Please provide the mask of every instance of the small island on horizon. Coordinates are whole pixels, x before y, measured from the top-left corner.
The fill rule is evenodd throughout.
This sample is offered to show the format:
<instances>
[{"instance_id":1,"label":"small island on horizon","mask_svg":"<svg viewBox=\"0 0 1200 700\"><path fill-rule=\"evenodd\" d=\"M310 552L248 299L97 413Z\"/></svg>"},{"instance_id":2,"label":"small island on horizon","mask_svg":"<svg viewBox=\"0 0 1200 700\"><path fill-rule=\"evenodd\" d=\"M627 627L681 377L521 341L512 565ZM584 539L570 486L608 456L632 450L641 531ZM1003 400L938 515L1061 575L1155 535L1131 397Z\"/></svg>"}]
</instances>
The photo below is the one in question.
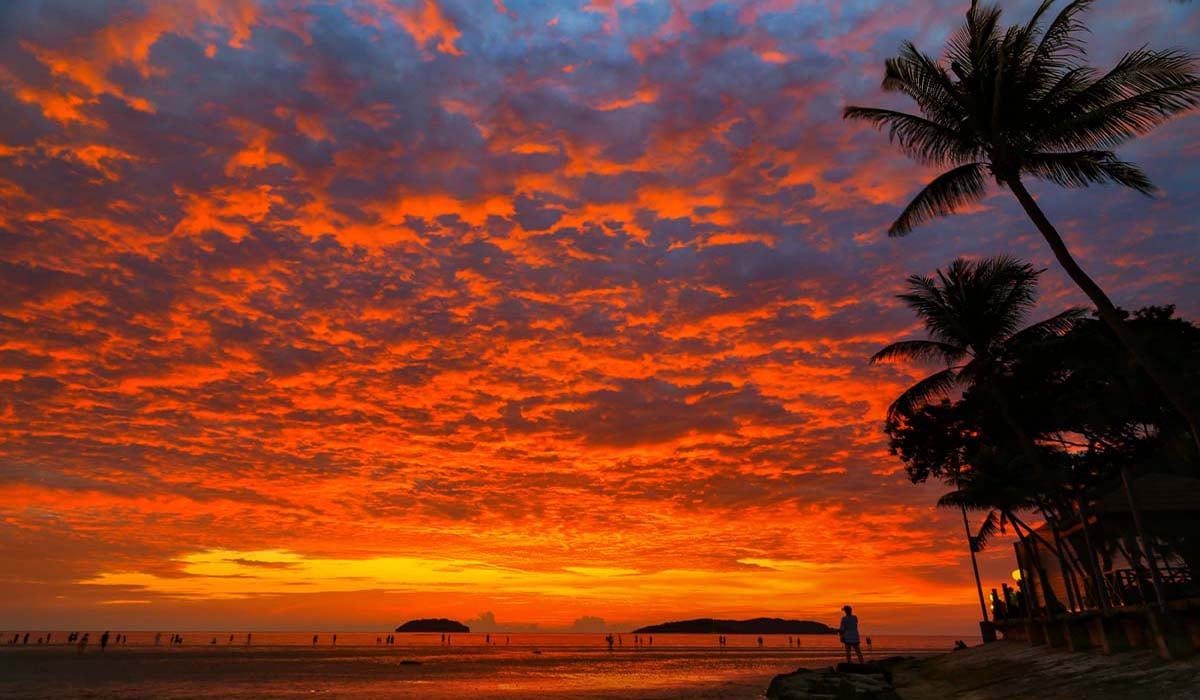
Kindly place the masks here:
<instances>
[{"instance_id":1,"label":"small island on horizon","mask_svg":"<svg viewBox=\"0 0 1200 700\"><path fill-rule=\"evenodd\" d=\"M467 633L471 631L469 627L457 621L444 618L428 618L426 619L417 619L406 622L396 628L394 632L444 632Z\"/></svg>"},{"instance_id":2,"label":"small island on horizon","mask_svg":"<svg viewBox=\"0 0 1200 700\"><path fill-rule=\"evenodd\" d=\"M663 634L678 633L701 634L836 634L837 630L819 622L760 617L746 620L736 620L705 618L668 622L655 625L646 626L633 630L634 633L654 633Z\"/></svg>"}]
</instances>

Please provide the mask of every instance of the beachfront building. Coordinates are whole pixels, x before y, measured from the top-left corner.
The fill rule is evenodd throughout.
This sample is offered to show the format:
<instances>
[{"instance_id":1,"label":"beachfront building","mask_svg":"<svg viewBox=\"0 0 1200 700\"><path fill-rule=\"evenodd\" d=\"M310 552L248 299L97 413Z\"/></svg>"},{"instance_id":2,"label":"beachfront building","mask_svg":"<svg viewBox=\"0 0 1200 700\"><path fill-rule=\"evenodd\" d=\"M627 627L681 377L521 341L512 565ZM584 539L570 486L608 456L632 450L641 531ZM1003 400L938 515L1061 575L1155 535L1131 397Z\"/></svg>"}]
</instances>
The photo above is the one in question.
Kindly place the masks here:
<instances>
[{"instance_id":1,"label":"beachfront building","mask_svg":"<svg viewBox=\"0 0 1200 700\"><path fill-rule=\"evenodd\" d=\"M1153 472L1127 481L1129 486L1116 489L1096 500L1085 515L1077 512L1074 522L1044 523L1024 542L1015 543L1015 587L1003 582L992 606L996 627L1006 637L1077 648L1098 647L1111 651L1140 646L1157 647L1164 656L1176 657L1200 651L1200 588L1195 577L1200 560L1200 479Z\"/></svg>"}]
</instances>

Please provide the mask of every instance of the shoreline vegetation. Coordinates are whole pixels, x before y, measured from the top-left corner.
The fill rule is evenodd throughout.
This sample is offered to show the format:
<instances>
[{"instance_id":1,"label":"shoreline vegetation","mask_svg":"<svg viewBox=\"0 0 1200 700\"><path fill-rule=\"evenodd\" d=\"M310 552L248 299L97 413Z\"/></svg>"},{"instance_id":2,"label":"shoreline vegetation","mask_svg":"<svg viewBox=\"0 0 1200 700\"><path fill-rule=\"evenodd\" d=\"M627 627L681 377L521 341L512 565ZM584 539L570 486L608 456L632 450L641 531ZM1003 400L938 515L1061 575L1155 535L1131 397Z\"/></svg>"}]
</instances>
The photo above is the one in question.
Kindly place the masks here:
<instances>
[{"instance_id":1,"label":"shoreline vegetation","mask_svg":"<svg viewBox=\"0 0 1200 700\"><path fill-rule=\"evenodd\" d=\"M837 630L819 622L760 617L744 620L702 618L669 622L632 629L632 633L665 634L679 633L688 634L836 634Z\"/></svg>"},{"instance_id":2,"label":"shoreline vegetation","mask_svg":"<svg viewBox=\"0 0 1200 700\"><path fill-rule=\"evenodd\" d=\"M1001 641L930 657L886 660L865 665L874 669L852 665L853 672L803 669L774 678L765 696L770 700L804 700L833 697L849 700L942 700L946 698L969 698L973 700L1015 700L1027 698L1074 700L1125 700L1131 697L1152 697L1158 700L1194 700L1200 697L1200 657L1170 661L1164 660L1152 650L1137 650L1109 656L1098 652L1075 653L1013 642Z\"/></svg>"},{"instance_id":3,"label":"shoreline vegetation","mask_svg":"<svg viewBox=\"0 0 1200 700\"><path fill-rule=\"evenodd\" d=\"M470 627L458 621L445 618L424 618L407 621L393 630L398 633L421 632L470 633Z\"/></svg>"}]
</instances>

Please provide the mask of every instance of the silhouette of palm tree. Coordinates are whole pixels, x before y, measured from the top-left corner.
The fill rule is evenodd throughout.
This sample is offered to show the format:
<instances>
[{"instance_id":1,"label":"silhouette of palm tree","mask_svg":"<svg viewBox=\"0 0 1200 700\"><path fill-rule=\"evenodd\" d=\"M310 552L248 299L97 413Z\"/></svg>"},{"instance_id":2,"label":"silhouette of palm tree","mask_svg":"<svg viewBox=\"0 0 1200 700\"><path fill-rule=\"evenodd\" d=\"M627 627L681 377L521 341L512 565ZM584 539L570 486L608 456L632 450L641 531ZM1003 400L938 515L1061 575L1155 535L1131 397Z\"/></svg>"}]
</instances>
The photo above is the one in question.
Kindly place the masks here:
<instances>
[{"instance_id":1,"label":"silhouette of palm tree","mask_svg":"<svg viewBox=\"0 0 1200 700\"><path fill-rule=\"evenodd\" d=\"M1011 521L1028 554L1032 552L1014 511L1037 505L1035 482L1043 477L1037 445L1014 415L1000 384L1016 348L1068 331L1084 315L1081 309L1071 309L1022 329L1035 303L1039 271L1028 263L1003 255L976 261L956 258L945 271L937 270L934 276L908 276L909 292L897 296L914 310L930 337L891 343L871 357L873 363L896 360L939 361L946 367L908 388L888 408L888 422L907 419L936 399L942 399L955 389L977 387L993 400L1025 456L1027 469L1021 478L1002 477L959 465L947 478L958 490L940 500L939 505L954 505L961 509L971 553L982 611L987 614L974 556L991 532L988 518L980 535L972 536L967 522L966 509L983 507L999 510L999 524ZM1038 571L1049 601L1054 599L1040 567ZM1030 488L1014 488L1020 483Z\"/></svg>"},{"instance_id":2,"label":"silhouette of palm tree","mask_svg":"<svg viewBox=\"0 0 1200 700\"><path fill-rule=\"evenodd\" d=\"M1016 514L1021 510L1039 508L1039 495L1044 489L1039 477L1021 468L1019 463L1006 458L1000 450L984 450L975 455L976 462L971 469L965 469L953 474L950 480L955 490L943 495L938 501L938 506L958 508L962 510L984 510L989 511L977 534L969 538L973 553L981 551L997 530L1003 531L1006 524L1011 525L1025 553L1027 566L1031 566L1043 591L1043 599L1049 610L1053 610L1059 603L1046 571L1034 549L1034 540L1039 541L1050 552L1058 556L1063 572L1066 565L1057 549ZM1070 583L1064 578L1065 589L1070 596Z\"/></svg>"},{"instance_id":3,"label":"silhouette of palm tree","mask_svg":"<svg viewBox=\"0 0 1200 700\"><path fill-rule=\"evenodd\" d=\"M1079 309L1071 309L1022 329L1036 301L1037 278L1042 272L1028 263L1006 256L994 256L976 262L957 257L944 272L938 269L933 276L910 275L907 279L909 292L898 295L918 316L930 337L926 339L906 340L890 344L872 356L871 363L900 360L941 362L945 368L921 380L901 394L889 407L889 420L908 415L931 401L948 395L953 389L976 385L989 392L998 403L1005 418L1019 438L1026 432L1012 415L1005 395L998 386L1013 351L1017 346L1067 332L1084 313Z\"/></svg>"},{"instance_id":4,"label":"silhouette of palm tree","mask_svg":"<svg viewBox=\"0 0 1200 700\"><path fill-rule=\"evenodd\" d=\"M1200 84L1193 57L1180 51L1141 48L1126 54L1104 75L1084 63L1086 51L1079 35L1087 29L1079 18L1093 0L1073 0L1046 24L1054 0L1044 0L1026 24L1004 28L1000 23L1001 9L972 2L963 24L950 38L946 48L949 70L905 41L898 57L887 59L882 89L907 95L916 102L921 115L871 107L847 106L843 116L888 128L889 137L908 155L920 163L951 167L919 192L889 228L889 236L903 236L932 218L948 215L984 197L987 175L1012 192L1049 245L1060 265L1090 300L1130 354L1187 422L1199 452L1200 432L1195 411L1161 368L1150 362L1115 305L1077 263L1065 243L1024 184L1023 177L1045 180L1068 188L1110 182L1150 194L1155 187L1137 165L1119 159L1110 149L1200 103Z\"/></svg>"}]
</instances>

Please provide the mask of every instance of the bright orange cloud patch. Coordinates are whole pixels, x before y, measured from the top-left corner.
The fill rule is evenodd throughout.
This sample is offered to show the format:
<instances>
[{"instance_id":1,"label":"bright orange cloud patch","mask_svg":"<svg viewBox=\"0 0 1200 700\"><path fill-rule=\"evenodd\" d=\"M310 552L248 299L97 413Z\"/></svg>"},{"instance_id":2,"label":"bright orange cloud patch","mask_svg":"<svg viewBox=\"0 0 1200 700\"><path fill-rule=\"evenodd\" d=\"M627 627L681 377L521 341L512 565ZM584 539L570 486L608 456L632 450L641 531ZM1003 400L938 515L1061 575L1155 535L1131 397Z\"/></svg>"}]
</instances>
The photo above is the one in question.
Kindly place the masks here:
<instances>
[{"instance_id":1,"label":"bright orange cloud patch","mask_svg":"<svg viewBox=\"0 0 1200 700\"><path fill-rule=\"evenodd\" d=\"M587 614L621 627L675 617L775 615L830 620L851 601L877 631L972 633L976 611L961 522L933 508L941 487L909 484L879 429L888 403L928 368L869 365L880 346L919 331L894 296L907 274L928 272L955 256L1006 252L1052 263L1015 205L1001 198L903 239L886 238L885 226L931 174L911 165L876 133L841 121L841 105L878 98L880 67L894 40L958 21L925 1L880 9L878 3L595 2L581 8L520 1L393 0L356 3L167 2L115 7L91 0L7 5L0 13L19 38L0 43L0 277L0 553L6 564L0 625L77 627L132 612L189 626L234 620L263 628L306 624L365 628L406 617L495 615L499 620L561 629ZM1107 191L1037 193L1122 305L1176 302L1189 317L1198 237L1186 207L1197 188L1185 158L1200 138L1196 119L1182 117L1143 143L1137 158L1164 187L1153 206ZM1011 569L1011 549L999 539L981 557L985 577L996 582ZM1183 10L1166 8L1146 29L1185 42ZM1047 306L1081 302L1065 279L1046 274Z\"/></svg>"}]
</instances>

